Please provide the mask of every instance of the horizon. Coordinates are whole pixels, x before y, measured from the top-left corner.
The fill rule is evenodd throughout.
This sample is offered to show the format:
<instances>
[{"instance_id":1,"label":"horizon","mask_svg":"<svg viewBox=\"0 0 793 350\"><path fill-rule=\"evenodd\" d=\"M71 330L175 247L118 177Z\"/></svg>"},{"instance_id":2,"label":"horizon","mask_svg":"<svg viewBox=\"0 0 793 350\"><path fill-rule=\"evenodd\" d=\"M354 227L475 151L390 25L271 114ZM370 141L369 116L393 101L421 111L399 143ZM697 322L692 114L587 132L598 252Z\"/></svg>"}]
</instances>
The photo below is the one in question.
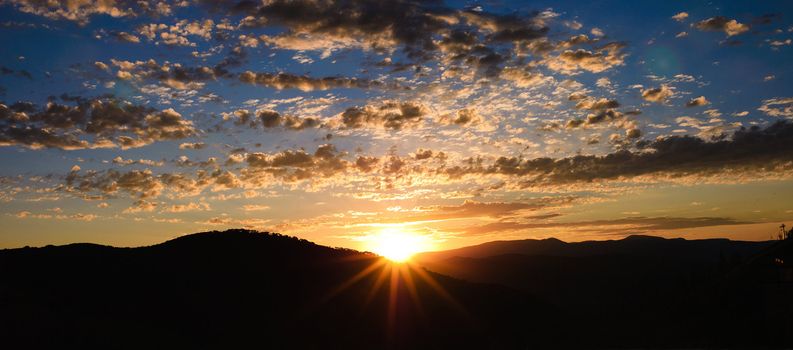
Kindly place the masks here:
<instances>
[{"instance_id":1,"label":"horizon","mask_svg":"<svg viewBox=\"0 0 793 350\"><path fill-rule=\"evenodd\" d=\"M440 249L411 251L408 256L398 259L393 259L386 254L379 252L371 247L364 247L359 249L341 246L334 246L321 244L301 237L278 232L262 231L253 229L239 228L230 228L226 229L186 233L177 235L152 244L123 246L93 242L71 242L60 244L51 244L36 246L32 246L28 245L20 247L0 247L0 250L55 247L61 247L76 244L87 244L96 245L114 248L144 248L154 246L174 240L186 237L209 233L227 234L231 231L236 232L241 230L266 235L276 235L284 237L302 239L314 244L333 249L349 249L363 253L373 253L397 263L408 261L413 257L425 253L443 252L476 247L496 243L508 243L526 241L539 241L554 240L568 244L595 242L607 242L619 241L636 238L654 238L666 240L674 240L679 239L687 241L710 240L725 240L735 242L771 242L780 241L779 237L770 237L766 240L748 240L732 239L724 237L710 237L696 238L674 237L665 237L656 235L638 234L630 234L619 238L611 237L600 237L604 239L590 240L568 241L551 236L542 238L525 238L510 240L492 240L470 245ZM793 231L786 231L789 233Z\"/></svg>"},{"instance_id":2,"label":"horizon","mask_svg":"<svg viewBox=\"0 0 793 350\"><path fill-rule=\"evenodd\" d=\"M447 250L495 241L555 238L567 242L614 240L636 235L692 239L721 238L744 241L775 240L782 224L793 226L793 36L792 3L738 3L731 1L638 4L626 0L582 4L572 1L463 2L353 1L249 3L246 7L218 1L126 1L55 3L14 0L0 3L0 149L0 249L88 242L127 248L153 245L190 233L241 228L280 233L328 246L390 253L398 260L417 252Z\"/></svg>"}]
</instances>

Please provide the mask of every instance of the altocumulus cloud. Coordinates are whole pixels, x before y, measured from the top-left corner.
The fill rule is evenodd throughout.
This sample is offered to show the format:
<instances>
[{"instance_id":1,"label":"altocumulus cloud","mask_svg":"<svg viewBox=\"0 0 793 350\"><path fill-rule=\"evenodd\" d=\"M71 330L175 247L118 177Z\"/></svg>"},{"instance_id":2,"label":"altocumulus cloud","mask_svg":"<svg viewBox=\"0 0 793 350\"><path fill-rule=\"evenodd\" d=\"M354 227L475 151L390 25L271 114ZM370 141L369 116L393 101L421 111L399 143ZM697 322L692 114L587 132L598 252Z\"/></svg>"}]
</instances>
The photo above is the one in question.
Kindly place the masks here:
<instances>
[{"instance_id":1,"label":"altocumulus cloud","mask_svg":"<svg viewBox=\"0 0 793 350\"><path fill-rule=\"evenodd\" d=\"M65 103L49 102L40 109L31 103L20 102L7 106L0 103L0 146L19 145L35 149L40 148L59 148L67 150L116 147L127 148L138 147L162 140L174 140L186 138L196 133L192 122L183 118L181 114L170 108L160 111L151 108L133 104L111 97L103 97L87 99L64 96Z\"/></svg>"},{"instance_id":2,"label":"altocumulus cloud","mask_svg":"<svg viewBox=\"0 0 793 350\"><path fill-rule=\"evenodd\" d=\"M521 177L522 185L528 187L547 185L576 183L623 178L627 180L634 177L646 175L685 175L706 176L719 175L727 169L740 173L742 171L772 171L775 167L782 166L793 160L793 123L780 121L765 128L755 127L737 130L729 137L724 137L714 140L707 140L692 136L679 136L663 137L650 142L640 142L638 151L623 150L601 156L593 155L579 155L560 159L548 158L522 159L518 157L500 157L488 166L480 160L472 158L465 165L446 168L441 170L453 178L470 174L495 174Z\"/></svg>"}]
</instances>

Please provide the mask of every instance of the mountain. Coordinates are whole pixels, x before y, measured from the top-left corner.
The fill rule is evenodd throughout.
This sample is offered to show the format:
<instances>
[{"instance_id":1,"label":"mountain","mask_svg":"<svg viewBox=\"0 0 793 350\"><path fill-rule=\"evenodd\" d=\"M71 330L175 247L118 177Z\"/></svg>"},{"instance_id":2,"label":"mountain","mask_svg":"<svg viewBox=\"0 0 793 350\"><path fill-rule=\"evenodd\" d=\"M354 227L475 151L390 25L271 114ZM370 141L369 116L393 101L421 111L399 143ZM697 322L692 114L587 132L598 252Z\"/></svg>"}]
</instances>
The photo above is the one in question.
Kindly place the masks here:
<instances>
[{"instance_id":1,"label":"mountain","mask_svg":"<svg viewBox=\"0 0 793 350\"><path fill-rule=\"evenodd\" d=\"M399 349L637 348L790 347L793 343L793 240L760 243L719 240L692 241L637 237L616 241L569 243L554 240L501 242L417 256L415 263L393 264L369 253L326 247L292 237L244 230L192 234L146 248L118 248L88 244L0 250L0 348L82 348L127 349L154 348Z\"/></svg>"},{"instance_id":2,"label":"mountain","mask_svg":"<svg viewBox=\"0 0 793 350\"><path fill-rule=\"evenodd\" d=\"M0 250L0 347L7 348L229 348L442 348L517 348L550 343L559 332L557 313L549 305L506 287L465 282L404 265L393 265L376 256L350 250L329 248L287 236L242 230L193 234L150 247L118 248L88 244Z\"/></svg>"},{"instance_id":3,"label":"mountain","mask_svg":"<svg viewBox=\"0 0 793 350\"><path fill-rule=\"evenodd\" d=\"M793 339L793 313L786 311L780 320L770 312L757 313L759 309L772 310L779 305L778 297L771 303L763 291L778 271L773 261L791 250L790 242L744 242L721 239L693 240L673 239L645 236L632 236L621 240L568 243L556 239L500 241L452 250L420 254L413 260L432 271L473 282L500 284L518 289L555 305L565 314L574 315L567 327L588 329L591 343L607 345L618 343L625 344L667 346L704 346L741 344L790 343ZM779 327L779 322L789 322L785 332L768 332ZM761 275L767 275L764 281L756 279Z\"/></svg>"},{"instance_id":4,"label":"mountain","mask_svg":"<svg viewBox=\"0 0 793 350\"><path fill-rule=\"evenodd\" d=\"M726 256L742 256L753 253L771 244L771 242L755 242L733 241L726 239L716 239L686 240L682 238L668 239L659 237L639 235L632 235L620 240L592 241L569 243L553 238L538 240L533 239L506 241L495 241L473 246L450 250L418 254L414 260L431 261L438 261L453 257L460 257L477 258L511 254L575 257L618 254L665 258L679 260L716 261Z\"/></svg>"}]
</instances>

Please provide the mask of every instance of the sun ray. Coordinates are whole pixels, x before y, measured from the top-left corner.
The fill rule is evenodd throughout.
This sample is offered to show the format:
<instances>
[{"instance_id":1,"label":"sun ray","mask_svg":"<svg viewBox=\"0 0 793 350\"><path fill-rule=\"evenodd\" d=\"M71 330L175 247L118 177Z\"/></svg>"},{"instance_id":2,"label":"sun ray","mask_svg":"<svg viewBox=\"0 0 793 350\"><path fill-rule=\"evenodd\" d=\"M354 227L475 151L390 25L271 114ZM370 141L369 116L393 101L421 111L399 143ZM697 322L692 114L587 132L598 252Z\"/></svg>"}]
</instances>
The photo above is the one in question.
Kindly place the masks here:
<instances>
[{"instance_id":1,"label":"sun ray","mask_svg":"<svg viewBox=\"0 0 793 350\"><path fill-rule=\"evenodd\" d=\"M387 263L383 259L378 259L367 267L353 276L331 291L324 297L320 300L323 302L326 302L334 297L354 284L367 276L375 271L378 267L382 266Z\"/></svg>"},{"instance_id":2,"label":"sun ray","mask_svg":"<svg viewBox=\"0 0 793 350\"><path fill-rule=\"evenodd\" d=\"M389 269L390 265L383 264L379 274L375 282L363 303L362 307L362 311L369 305L376 295L376 294L380 289L383 285L388 277Z\"/></svg>"},{"instance_id":3,"label":"sun ray","mask_svg":"<svg viewBox=\"0 0 793 350\"><path fill-rule=\"evenodd\" d=\"M389 343L393 343L394 338L394 334L396 330L398 296L399 280L399 270L395 264L390 264L391 273L388 304L387 319L387 332L389 340Z\"/></svg>"},{"instance_id":4,"label":"sun ray","mask_svg":"<svg viewBox=\"0 0 793 350\"><path fill-rule=\"evenodd\" d=\"M431 276L425 271L421 268L410 264L407 266L414 272L422 279L439 295L446 301L457 311L469 321L473 321L473 317L467 311L460 302L459 302L447 291Z\"/></svg>"},{"instance_id":5,"label":"sun ray","mask_svg":"<svg viewBox=\"0 0 793 350\"><path fill-rule=\"evenodd\" d=\"M417 287L412 275L411 269L409 264L404 264L399 266L399 268L401 271L401 276L403 276L404 283L411 297L412 303L419 315L419 319L426 323L426 316L424 312L423 306L419 295Z\"/></svg>"}]
</instances>

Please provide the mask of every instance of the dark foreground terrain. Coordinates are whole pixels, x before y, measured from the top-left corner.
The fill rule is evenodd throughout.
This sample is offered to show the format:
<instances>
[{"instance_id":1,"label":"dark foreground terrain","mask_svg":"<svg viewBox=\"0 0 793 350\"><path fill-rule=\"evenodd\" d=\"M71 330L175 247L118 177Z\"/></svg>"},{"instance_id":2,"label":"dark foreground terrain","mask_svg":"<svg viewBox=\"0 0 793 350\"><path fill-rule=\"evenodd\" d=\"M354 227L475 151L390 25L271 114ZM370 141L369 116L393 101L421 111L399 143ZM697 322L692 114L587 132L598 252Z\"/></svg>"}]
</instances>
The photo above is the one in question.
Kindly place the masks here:
<instances>
[{"instance_id":1,"label":"dark foreground terrain","mask_svg":"<svg viewBox=\"0 0 793 350\"><path fill-rule=\"evenodd\" d=\"M555 239L489 242L481 245L440 252L425 253L413 258L421 265L436 272L465 280L509 286L534 296L559 308L562 314L570 316L565 327L576 329L586 336L588 344L603 346L669 347L767 347L790 346L793 341L793 241L744 242L721 239L695 240L673 239L645 236L632 236L621 240L568 243Z\"/></svg>"},{"instance_id":2,"label":"dark foreground terrain","mask_svg":"<svg viewBox=\"0 0 793 350\"><path fill-rule=\"evenodd\" d=\"M783 347L793 345L793 269L793 241L751 243L722 240L685 241L636 236L619 241L567 243L556 240L496 242L457 250L419 255L412 264L391 264L371 254L325 247L286 236L240 230L189 235L151 247L117 248L87 244L0 250L0 348L138 348L157 349L184 348L368 348L478 348L621 347Z\"/></svg>"}]
</instances>

